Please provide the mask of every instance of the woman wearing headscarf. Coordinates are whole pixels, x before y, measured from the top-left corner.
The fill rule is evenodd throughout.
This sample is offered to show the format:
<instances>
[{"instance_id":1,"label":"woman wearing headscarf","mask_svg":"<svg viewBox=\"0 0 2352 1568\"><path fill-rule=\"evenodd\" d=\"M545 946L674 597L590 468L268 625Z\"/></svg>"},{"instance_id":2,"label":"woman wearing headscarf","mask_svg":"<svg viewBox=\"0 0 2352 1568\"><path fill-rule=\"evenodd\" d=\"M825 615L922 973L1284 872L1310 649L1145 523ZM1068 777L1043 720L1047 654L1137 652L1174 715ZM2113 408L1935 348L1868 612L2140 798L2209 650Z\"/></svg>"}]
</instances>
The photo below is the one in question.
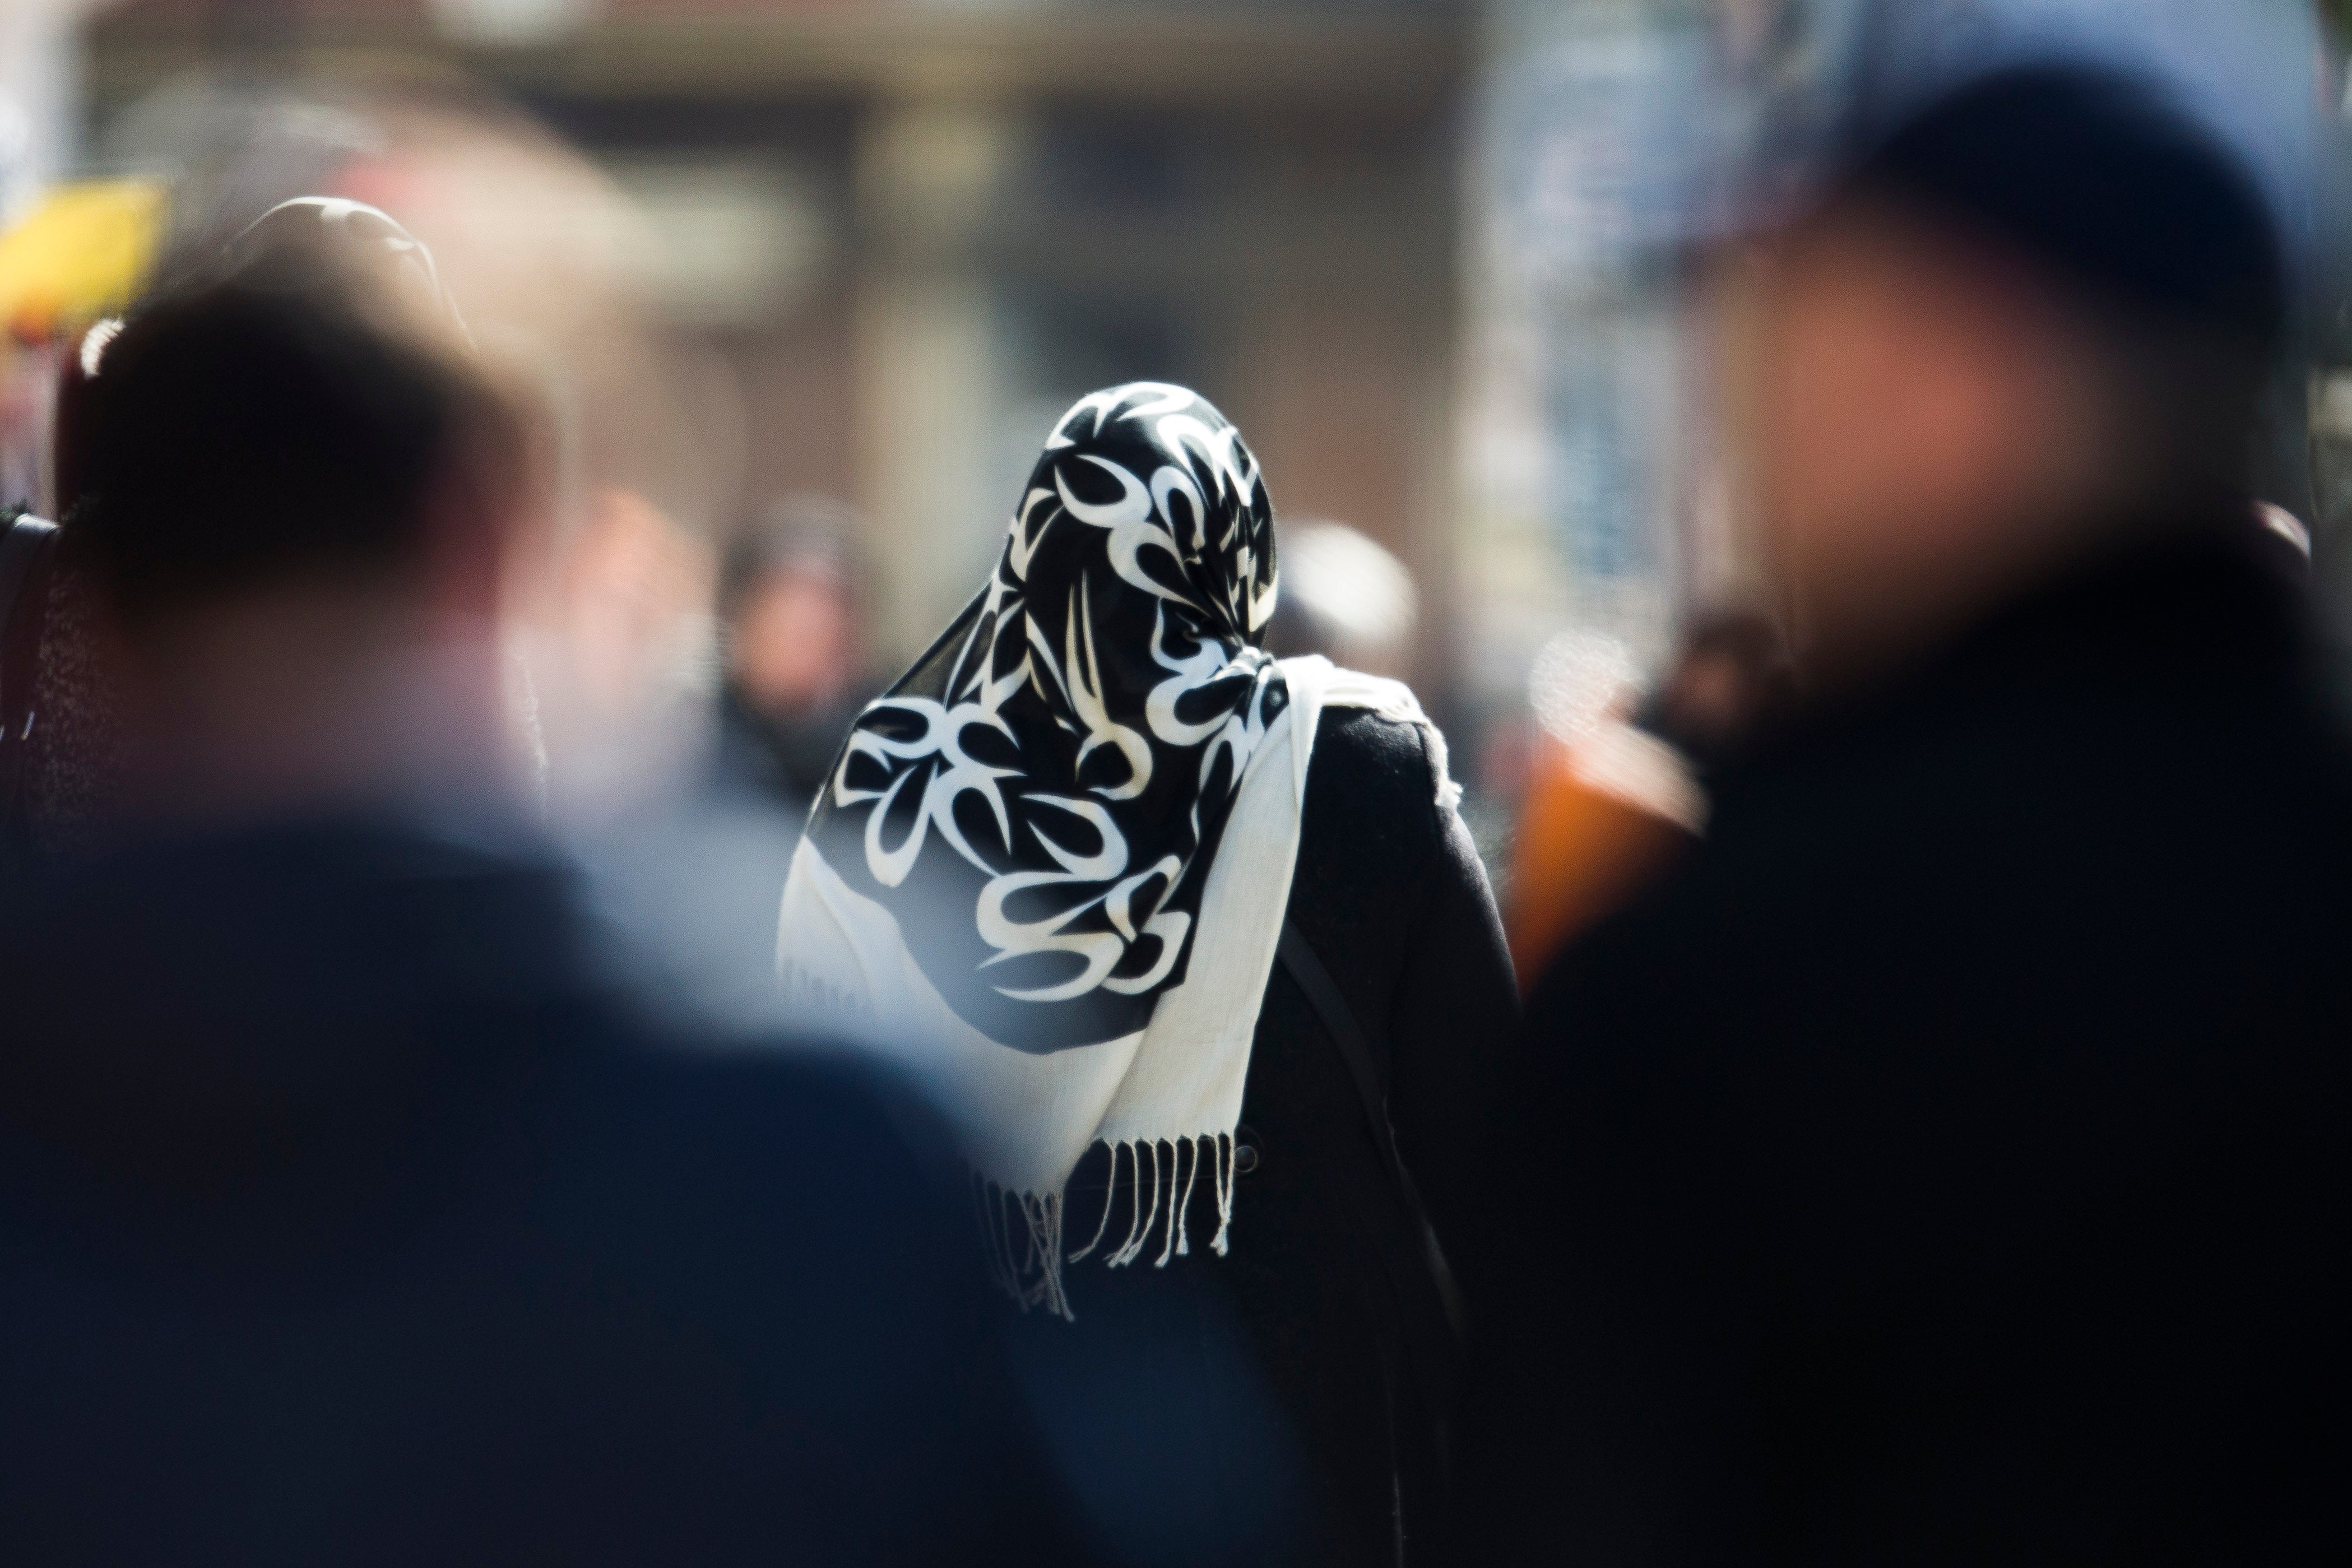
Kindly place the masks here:
<instances>
[{"instance_id":1,"label":"woman wearing headscarf","mask_svg":"<svg viewBox=\"0 0 2352 1568\"><path fill-rule=\"evenodd\" d=\"M1002 1281L1038 1319L1038 1352L1058 1390L1087 1392L1118 1380L1148 1338L1158 1400L1128 1418L1165 1424L1152 1443L1073 1443L1102 1466L1124 1452L1184 1483L1147 1493L1157 1528L1253 1507L1270 1461L1243 1431L1183 1436L1215 1403L1214 1342L1234 1334L1298 1458L1301 1497L1282 1560L1357 1564L1410 1560L1442 1496L1443 1429L1457 1322L1442 1243L1460 1221L1488 1068L1513 1032L1514 982L1490 891L1458 817L1443 742L1406 688L1308 658L1276 660L1261 645L1277 595L1274 514L1255 461L1231 423L1186 388L1139 383L1085 397L1055 426L1014 511L1002 556L984 587L923 657L858 719L814 813L783 897L779 969L788 994L899 1058L962 1121Z\"/></svg>"}]
</instances>

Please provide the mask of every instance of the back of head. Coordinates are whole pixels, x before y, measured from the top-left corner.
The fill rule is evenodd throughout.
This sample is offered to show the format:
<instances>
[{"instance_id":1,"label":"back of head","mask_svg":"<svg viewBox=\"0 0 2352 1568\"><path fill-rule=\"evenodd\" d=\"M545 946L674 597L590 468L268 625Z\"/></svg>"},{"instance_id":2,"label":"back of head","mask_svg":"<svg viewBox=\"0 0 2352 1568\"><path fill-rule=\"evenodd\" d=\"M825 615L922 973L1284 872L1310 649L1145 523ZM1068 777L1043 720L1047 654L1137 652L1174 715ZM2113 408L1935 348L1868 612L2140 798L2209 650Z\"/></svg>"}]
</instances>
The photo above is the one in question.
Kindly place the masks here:
<instances>
[{"instance_id":1,"label":"back of head","mask_svg":"<svg viewBox=\"0 0 2352 1568\"><path fill-rule=\"evenodd\" d=\"M100 357L88 399L83 494L69 528L119 647L128 731L124 809L133 819L257 820L337 806L435 801L506 812L530 772L525 710L518 706L502 630L539 512L540 432L475 353L420 245L385 216L348 202L289 203L257 223L213 269L172 285L134 313Z\"/></svg>"},{"instance_id":2,"label":"back of head","mask_svg":"<svg viewBox=\"0 0 2352 1568\"><path fill-rule=\"evenodd\" d=\"M102 582L128 626L314 574L352 578L394 574L423 554L431 513L451 487L478 505L518 477L499 470L517 447L511 417L466 357L455 320L425 308L394 271L375 264L381 244L253 235L224 267L149 302L107 349L94 388L86 506L74 523Z\"/></svg>"}]
</instances>

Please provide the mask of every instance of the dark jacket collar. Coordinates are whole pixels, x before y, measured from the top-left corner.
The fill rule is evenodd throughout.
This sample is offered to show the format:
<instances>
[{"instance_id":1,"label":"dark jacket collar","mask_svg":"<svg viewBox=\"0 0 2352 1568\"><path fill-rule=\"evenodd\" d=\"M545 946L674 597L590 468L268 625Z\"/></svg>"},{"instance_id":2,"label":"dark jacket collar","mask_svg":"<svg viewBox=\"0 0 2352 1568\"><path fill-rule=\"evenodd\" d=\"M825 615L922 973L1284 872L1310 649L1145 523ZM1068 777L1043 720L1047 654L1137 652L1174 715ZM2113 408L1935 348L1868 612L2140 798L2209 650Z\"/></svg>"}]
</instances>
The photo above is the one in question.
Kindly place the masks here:
<instances>
[{"instance_id":1,"label":"dark jacket collar","mask_svg":"<svg viewBox=\"0 0 2352 1568\"><path fill-rule=\"evenodd\" d=\"M2315 611L2310 585L2285 567L2252 523L2232 516L2201 525L2142 534L2139 541L2102 552L1990 612L1925 656L1879 683L1802 701L1791 721L1758 749L1753 761L1761 769L1964 703L2086 692L2249 695L2312 685L2320 666Z\"/></svg>"}]
</instances>

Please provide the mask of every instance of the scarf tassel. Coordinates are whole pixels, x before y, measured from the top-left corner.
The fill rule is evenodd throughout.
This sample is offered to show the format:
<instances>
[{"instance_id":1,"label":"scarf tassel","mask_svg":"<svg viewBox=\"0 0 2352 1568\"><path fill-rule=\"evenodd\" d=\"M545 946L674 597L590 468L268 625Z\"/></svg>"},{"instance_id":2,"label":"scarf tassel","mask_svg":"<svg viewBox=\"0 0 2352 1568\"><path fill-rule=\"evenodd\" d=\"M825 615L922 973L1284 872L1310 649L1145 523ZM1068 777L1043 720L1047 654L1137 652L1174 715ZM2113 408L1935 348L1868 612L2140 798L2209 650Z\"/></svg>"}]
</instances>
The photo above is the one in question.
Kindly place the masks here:
<instances>
[{"instance_id":1,"label":"scarf tassel","mask_svg":"<svg viewBox=\"0 0 2352 1568\"><path fill-rule=\"evenodd\" d=\"M1120 1210L1128 1223L1121 1240L1103 1256L1104 1266L1123 1268L1159 1247L1152 1267L1165 1268L1171 1258L1191 1254L1187 1215L1203 1159L1211 1164L1219 1223L1210 1248L1222 1257L1228 1252L1235 1171L1233 1135L1222 1133L1177 1140L1129 1141L1109 1144L1111 1171L1097 1230L1086 1245L1065 1257L1065 1193L1024 1193L976 1176L975 1191L992 1278L1025 1311L1034 1309L1074 1321L1062 1277L1063 1264L1079 1262L1100 1248Z\"/></svg>"}]
</instances>

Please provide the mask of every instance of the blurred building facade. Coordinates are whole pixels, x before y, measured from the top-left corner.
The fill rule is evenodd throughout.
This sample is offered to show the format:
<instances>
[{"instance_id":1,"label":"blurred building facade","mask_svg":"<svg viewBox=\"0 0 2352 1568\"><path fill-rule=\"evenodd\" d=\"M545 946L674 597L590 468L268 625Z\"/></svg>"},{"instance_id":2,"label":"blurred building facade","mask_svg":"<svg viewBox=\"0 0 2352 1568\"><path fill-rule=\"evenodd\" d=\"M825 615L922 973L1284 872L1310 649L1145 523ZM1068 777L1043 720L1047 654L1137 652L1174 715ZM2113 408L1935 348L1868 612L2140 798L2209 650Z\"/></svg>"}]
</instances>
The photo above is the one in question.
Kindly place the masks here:
<instances>
[{"instance_id":1,"label":"blurred building facade","mask_svg":"<svg viewBox=\"0 0 2352 1568\"><path fill-rule=\"evenodd\" d=\"M1142 5L752 4L743 0L322 0L301 5L140 0L110 9L89 31L89 92L96 128L188 78L486 82L585 148L643 207L647 247L635 264L648 300L724 369L729 407L705 420L709 463L728 471L716 522L729 529L786 494L832 494L866 519L882 658L917 652L980 582L1043 432L1071 399L1125 379L1181 379L1202 388L1250 434L1285 512L1344 518L1443 581L1450 406L1459 305L1455 173L1458 113L1474 44L1466 13L1440 5L1265 5L1215 14ZM1434 630L1423 673L1438 674Z\"/></svg>"}]
</instances>

